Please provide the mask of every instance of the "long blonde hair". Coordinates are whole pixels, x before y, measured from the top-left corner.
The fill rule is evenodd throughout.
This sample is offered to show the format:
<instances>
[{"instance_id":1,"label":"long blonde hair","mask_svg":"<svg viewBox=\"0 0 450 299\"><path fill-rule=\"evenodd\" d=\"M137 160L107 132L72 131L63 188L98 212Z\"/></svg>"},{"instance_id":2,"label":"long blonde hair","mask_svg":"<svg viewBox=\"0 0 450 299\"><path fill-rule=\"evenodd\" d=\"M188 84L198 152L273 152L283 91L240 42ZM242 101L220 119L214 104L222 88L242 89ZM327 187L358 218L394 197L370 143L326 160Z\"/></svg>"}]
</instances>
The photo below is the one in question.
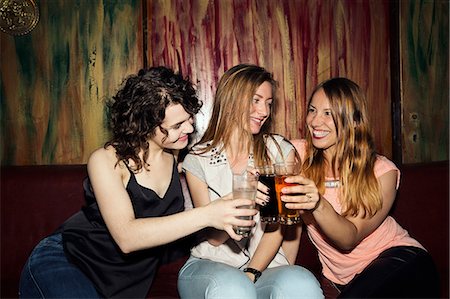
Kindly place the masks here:
<instances>
[{"instance_id":1,"label":"long blonde hair","mask_svg":"<svg viewBox=\"0 0 450 299\"><path fill-rule=\"evenodd\" d=\"M200 153L204 153L221 144L225 147L230 144L232 134L237 130L240 143L239 152L245 151L249 152L253 148L254 161L259 161L267 158L264 142L264 135L270 131L271 127L271 118L276 100L276 94L278 85L271 74L263 68L255 65L247 64L240 64L231 68L225 72L219 81L214 100L214 104L211 118L208 126L203 136L197 144L209 143ZM272 93L273 103L271 113L258 134L253 135L250 129L250 118L249 113L255 93L259 86L265 82L269 82L272 86ZM221 152L225 148L220 148Z\"/></svg>"},{"instance_id":2,"label":"long blonde hair","mask_svg":"<svg viewBox=\"0 0 450 299\"><path fill-rule=\"evenodd\" d=\"M312 93L308 103L308 108L314 95L318 90L323 89L329 101L337 133L336 151L332 161L328 161L335 177L335 169L339 171L341 203L343 207L342 215L357 216L360 212L364 218L367 214L371 218L382 206L382 199L379 185L374 173L374 165L377 157L370 130L366 99L359 86L351 80L344 78L333 78L319 84ZM325 167L326 163L323 150L313 147L311 134L308 129L306 134L307 144L306 156L303 165L304 174L314 180L319 187L319 191L323 194L325 189L324 183L325 179Z\"/></svg>"}]
</instances>

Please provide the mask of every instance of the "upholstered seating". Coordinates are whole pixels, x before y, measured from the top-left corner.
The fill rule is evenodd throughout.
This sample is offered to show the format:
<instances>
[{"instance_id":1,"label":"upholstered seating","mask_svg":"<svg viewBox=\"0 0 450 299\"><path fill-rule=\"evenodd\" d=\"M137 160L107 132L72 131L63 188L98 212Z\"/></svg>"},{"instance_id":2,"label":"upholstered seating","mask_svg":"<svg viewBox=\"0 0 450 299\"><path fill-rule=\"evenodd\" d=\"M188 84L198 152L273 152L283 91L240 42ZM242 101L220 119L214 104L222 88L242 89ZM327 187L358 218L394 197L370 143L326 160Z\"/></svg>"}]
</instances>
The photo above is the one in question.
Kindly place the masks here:
<instances>
[{"instance_id":1,"label":"upholstered seating","mask_svg":"<svg viewBox=\"0 0 450 299\"><path fill-rule=\"evenodd\" d=\"M13 298L18 296L18 284L21 270L30 252L40 239L51 233L67 218L80 209L84 202L82 186L82 181L86 174L86 165L53 165L49 166L2 166L1 173L1 298ZM397 221L425 246L434 258L441 277L441 298L448 298L449 244L449 174L448 162L402 166L402 179L396 202L392 212ZM188 256L161 267L148 297L153 298L179 298L176 287L178 271ZM320 264L317 257L317 253L304 233L297 262L313 271L316 275L320 275Z\"/></svg>"}]
</instances>

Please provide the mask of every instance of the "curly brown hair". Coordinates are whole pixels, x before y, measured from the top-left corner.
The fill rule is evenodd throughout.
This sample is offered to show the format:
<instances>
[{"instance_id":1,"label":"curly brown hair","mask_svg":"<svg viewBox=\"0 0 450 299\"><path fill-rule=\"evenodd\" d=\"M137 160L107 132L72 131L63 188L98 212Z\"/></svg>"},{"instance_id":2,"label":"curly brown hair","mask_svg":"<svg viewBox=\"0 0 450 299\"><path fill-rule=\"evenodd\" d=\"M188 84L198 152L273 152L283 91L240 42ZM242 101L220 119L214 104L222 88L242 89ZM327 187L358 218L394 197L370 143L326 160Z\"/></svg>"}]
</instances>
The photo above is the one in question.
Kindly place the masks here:
<instances>
[{"instance_id":1,"label":"curly brown hair","mask_svg":"<svg viewBox=\"0 0 450 299\"><path fill-rule=\"evenodd\" d=\"M193 116L198 112L202 104L199 100L192 84L188 79L184 79L182 75L168 68L160 66L161 67L153 67L146 70L142 69L137 74L131 75L125 79L121 88L108 104L110 119L110 126L112 133L112 138L103 147L114 146L118 162L122 161L128 164L128 160L132 160L135 164L134 170L139 171L142 167L147 168L146 160L148 159L149 149L148 139L154 136L156 128L159 127L167 136L167 132L160 127L165 117L165 110L170 105L181 104L187 113ZM142 150L144 154L142 159L138 156Z\"/></svg>"}]
</instances>

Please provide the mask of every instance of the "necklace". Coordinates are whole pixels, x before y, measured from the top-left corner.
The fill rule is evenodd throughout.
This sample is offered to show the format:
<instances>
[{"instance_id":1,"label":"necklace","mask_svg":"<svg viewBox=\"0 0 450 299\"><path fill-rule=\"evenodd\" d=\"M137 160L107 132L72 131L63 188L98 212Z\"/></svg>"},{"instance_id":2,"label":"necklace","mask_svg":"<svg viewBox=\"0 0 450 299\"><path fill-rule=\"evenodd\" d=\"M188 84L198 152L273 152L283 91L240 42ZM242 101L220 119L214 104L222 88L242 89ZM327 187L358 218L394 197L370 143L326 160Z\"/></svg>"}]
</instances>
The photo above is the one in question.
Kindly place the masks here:
<instances>
[{"instance_id":1,"label":"necklace","mask_svg":"<svg viewBox=\"0 0 450 299\"><path fill-rule=\"evenodd\" d=\"M328 180L330 181L325 181L325 187L328 188L338 188L340 185L340 181L338 180Z\"/></svg>"}]
</instances>

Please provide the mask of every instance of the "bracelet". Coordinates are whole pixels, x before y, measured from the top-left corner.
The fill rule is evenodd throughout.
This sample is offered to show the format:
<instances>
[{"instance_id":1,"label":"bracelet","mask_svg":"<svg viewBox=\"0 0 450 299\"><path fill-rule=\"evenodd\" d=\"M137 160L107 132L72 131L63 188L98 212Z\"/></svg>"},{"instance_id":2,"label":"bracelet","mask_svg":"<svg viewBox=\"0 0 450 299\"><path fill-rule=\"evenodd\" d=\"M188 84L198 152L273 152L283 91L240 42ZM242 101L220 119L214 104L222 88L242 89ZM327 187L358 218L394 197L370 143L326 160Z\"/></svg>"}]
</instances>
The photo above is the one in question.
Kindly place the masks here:
<instances>
[{"instance_id":1,"label":"bracelet","mask_svg":"<svg viewBox=\"0 0 450 299\"><path fill-rule=\"evenodd\" d=\"M254 274L254 281L252 282L256 283L256 282L262 274L262 272L253 268L248 268L250 267L243 269L243 272L248 272Z\"/></svg>"}]
</instances>

